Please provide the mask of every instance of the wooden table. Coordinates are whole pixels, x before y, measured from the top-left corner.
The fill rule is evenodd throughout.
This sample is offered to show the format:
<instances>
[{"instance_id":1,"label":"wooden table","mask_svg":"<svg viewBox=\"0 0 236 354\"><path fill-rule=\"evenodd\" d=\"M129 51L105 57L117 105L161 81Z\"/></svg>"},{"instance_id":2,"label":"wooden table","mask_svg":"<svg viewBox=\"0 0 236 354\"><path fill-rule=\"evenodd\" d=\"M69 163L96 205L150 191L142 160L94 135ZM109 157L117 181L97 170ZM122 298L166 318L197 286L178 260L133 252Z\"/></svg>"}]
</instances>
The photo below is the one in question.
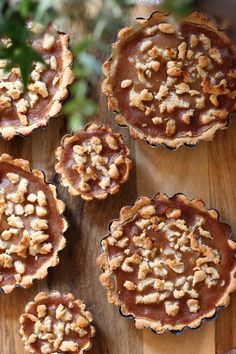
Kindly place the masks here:
<instances>
[{"instance_id":1,"label":"wooden table","mask_svg":"<svg viewBox=\"0 0 236 354\"><path fill-rule=\"evenodd\" d=\"M121 317L117 308L106 301L106 292L100 284L98 278L100 273L95 264L95 260L100 251L99 241L106 233L109 221L117 217L121 207L128 204L133 204L137 196L144 195L151 196L159 190L171 195L181 191L191 198L202 198L208 207L217 208L220 212L222 220L232 225L233 234L236 235L236 190L235 186L236 170L236 121L231 122L229 130L218 132L213 142L200 144L194 149L183 147L174 152L163 148L153 149L144 142L135 142L131 140L126 129L117 127L111 114L107 110L106 100L101 93L99 113L99 120L108 123L117 131L121 132L130 147L134 166L129 180L117 195L109 197L106 201L84 202L78 197L71 197L65 189L59 185L53 166L55 161L54 152L66 130L66 122L62 117L52 118L47 128L36 131L28 138L17 137L10 143L0 141L0 152L8 152L14 156L28 159L34 168L42 169L46 172L47 180L56 184L60 198L66 203L65 215L68 219L70 226L66 233L67 245L60 255L60 264L49 272L48 277L42 281L35 281L33 286L27 290L17 289L10 295L0 294L0 354L23 354L24 350L18 332L19 328L18 319L26 303L34 297L38 291L57 289L61 291L70 291L85 301L94 316L97 333L90 352L95 354L222 354L236 346L236 295L231 295L231 303L228 308L220 312L217 320L206 323L198 330L185 332L179 336L169 334L158 336L148 330L140 331L136 330L132 322ZM139 8L136 13L143 14L143 9Z\"/></svg>"}]
</instances>

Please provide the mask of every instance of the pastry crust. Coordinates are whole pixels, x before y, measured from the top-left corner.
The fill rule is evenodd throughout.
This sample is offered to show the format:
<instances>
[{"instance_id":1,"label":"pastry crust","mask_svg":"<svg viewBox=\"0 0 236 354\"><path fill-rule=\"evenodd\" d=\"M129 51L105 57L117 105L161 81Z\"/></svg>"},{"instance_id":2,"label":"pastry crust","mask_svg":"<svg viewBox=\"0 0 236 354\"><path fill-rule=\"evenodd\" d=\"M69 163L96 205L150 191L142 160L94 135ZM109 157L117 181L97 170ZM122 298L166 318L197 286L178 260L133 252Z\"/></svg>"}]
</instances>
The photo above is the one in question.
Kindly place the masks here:
<instances>
[{"instance_id":1,"label":"pastry crust","mask_svg":"<svg viewBox=\"0 0 236 354\"><path fill-rule=\"evenodd\" d=\"M97 259L97 265L104 271L100 276L100 282L108 290L107 297L109 302L119 307L123 316L131 316L135 321L135 326L139 329L150 328L157 333L161 334L167 331L171 331L172 333L181 332L187 328L196 328L200 326L202 322L208 319L213 319L218 309L228 306L230 302L230 294L236 290L236 280L235 276L236 272L236 262L230 273L230 279L227 288L212 309L210 310L202 316L194 319L189 323L182 323L179 321L173 324L163 324L159 321L152 320L147 317L140 317L129 311L124 303L121 302L117 293L117 282L113 271L110 266L107 245L107 243L103 243L103 239L106 242L107 238L112 235L114 231L120 230L120 226L126 225L129 221L134 219L138 212L143 208L151 205L151 202L157 198L164 201L170 199L165 193L157 193L153 198L143 197L138 198L133 207L127 206L123 207L120 212L119 219L114 220L110 223L109 230L109 234L102 239L101 243L103 252ZM207 214L214 219L219 220L219 215L217 211L213 209L206 209L204 202L198 199L188 200L184 194L177 194L170 198L175 198L183 203L187 206L190 205L198 210ZM230 227L226 224L221 224L227 227L229 236L228 243L229 246L232 251L236 251L236 242L231 239L231 232Z\"/></svg>"},{"instance_id":2,"label":"pastry crust","mask_svg":"<svg viewBox=\"0 0 236 354\"><path fill-rule=\"evenodd\" d=\"M62 66L60 73L60 77L58 85L56 92L52 98L50 105L50 109L47 114L43 116L38 120L26 126L22 125L18 126L0 126L0 132L4 140L10 140L16 135L28 136L33 130L41 127L45 127L48 123L49 119L59 114L61 110L63 101L67 98L68 94L68 86L73 82L74 78L73 72L71 66L73 59L72 53L68 48L69 38L67 34L57 31L56 34L60 40L62 48L61 58Z\"/></svg>"},{"instance_id":3,"label":"pastry crust","mask_svg":"<svg viewBox=\"0 0 236 354\"><path fill-rule=\"evenodd\" d=\"M49 258L44 262L42 262L41 266L37 269L35 273L26 275L22 274L20 281L15 281L15 283L8 284L0 286L0 290L5 293L9 293L13 291L17 287L27 288L30 287L35 279L40 280L47 276L49 267L55 267L59 262L58 252L62 250L66 246L66 241L62 234L68 229L68 223L62 215L64 211L65 207L64 202L58 199L55 185L46 183L45 178L45 174L40 170L35 169L31 170L30 166L28 161L23 159L13 159L10 155L6 154L2 154L0 157L0 163L7 163L12 165L18 167L24 171L31 173L43 184L47 184L51 191L54 199L55 205L56 210L61 219L62 227L61 234L58 236L59 240L57 248L54 247Z\"/></svg>"},{"instance_id":4,"label":"pastry crust","mask_svg":"<svg viewBox=\"0 0 236 354\"><path fill-rule=\"evenodd\" d=\"M128 122L124 114L120 114L119 106L117 98L114 96L113 87L113 78L116 72L118 61L120 56L121 48L141 30L147 27L157 25L163 22L168 23L168 17L159 11L152 13L148 19L142 18L137 18L131 27L127 27L120 30L118 34L118 39L112 46L112 52L111 56L103 65L103 71L105 78L102 84L102 90L108 99L108 109L117 112L116 121L119 125L129 128L130 134L134 139L144 139L153 147L161 145L164 145L169 148L174 149L182 145L192 146L197 144L200 140L204 140L208 141L212 140L217 130L225 129L228 125L230 116L232 112L229 112L226 120L216 122L198 136L189 136L168 138L163 136L152 136L145 133L136 126L132 125L132 123ZM195 24L212 30L228 45L236 56L236 49L229 40L225 33L219 30L215 21L209 18L204 17L203 15L197 12L194 12L185 19L184 23ZM236 103L234 106L234 113L236 108Z\"/></svg>"},{"instance_id":5,"label":"pastry crust","mask_svg":"<svg viewBox=\"0 0 236 354\"><path fill-rule=\"evenodd\" d=\"M66 293L62 294L55 290L49 293L43 292L38 293L35 297L34 300L28 303L25 308L25 312L20 317L20 324L21 326L19 331L25 346L25 350L31 353L36 353L34 346L35 341L31 342L29 338L35 335L37 339L36 333L30 333L25 330L26 322L34 316L35 310L37 303L41 308L39 308L42 312L39 317L39 311L38 314L38 319L35 316L35 320L42 320L45 317L48 310L47 301L51 301L53 305L53 298L56 300L55 305L60 301L65 304L68 303L68 307L64 306L61 312L62 316L60 321L68 323L65 317L63 321L63 310L70 311L70 307L72 304L71 311L73 316L73 308L76 308L76 311L80 310L79 311L81 322L77 324L78 328L78 332L74 332L76 333L79 339L82 334L83 341L77 351L74 347L74 342L65 338L67 348L65 350L66 353L82 354L87 351L92 347L92 339L95 334L95 328L91 324L93 320L92 315L89 311L86 310L86 307L84 302L80 300L76 300L74 296L70 293ZM58 332L56 340L61 339L60 345L63 343L63 339ZM90 333L89 335L82 333L86 327L87 330L89 328ZM55 321L59 319L59 308L58 310L58 318L52 319ZM60 346L56 351L59 350L64 353ZM42 308L43 303L47 304L45 308ZM72 345L71 351L68 346ZM41 353L41 351L37 351L37 353ZM53 331L52 335L56 334ZM55 340L53 340L53 341L55 345ZM72 339L76 339L75 337Z\"/></svg>"},{"instance_id":6,"label":"pastry crust","mask_svg":"<svg viewBox=\"0 0 236 354\"><path fill-rule=\"evenodd\" d=\"M96 193L91 192L93 191L84 191L72 184L70 179L66 173L67 169L63 162L63 155L65 147L77 140L77 135L66 135L62 138L61 142L61 146L56 149L56 155L57 163L55 164L55 168L56 172L60 175L60 181L63 186L68 188L70 194L74 196L80 195L83 199L89 201L93 199L103 200L110 194L114 194L118 192L121 184L125 183L128 179L130 170L132 166L132 161L128 157L129 153L129 149L127 145L123 143L122 136L118 133L114 133L110 127L106 125L98 125L94 123L88 123L82 130L78 132L78 137L80 133L93 131L99 130L105 133L111 133L112 135L119 143L124 148L124 152L121 151L121 155L124 157L123 165L125 165L125 171L121 179L116 182L112 187L110 187L102 192ZM96 131L94 135L96 138Z\"/></svg>"}]
</instances>

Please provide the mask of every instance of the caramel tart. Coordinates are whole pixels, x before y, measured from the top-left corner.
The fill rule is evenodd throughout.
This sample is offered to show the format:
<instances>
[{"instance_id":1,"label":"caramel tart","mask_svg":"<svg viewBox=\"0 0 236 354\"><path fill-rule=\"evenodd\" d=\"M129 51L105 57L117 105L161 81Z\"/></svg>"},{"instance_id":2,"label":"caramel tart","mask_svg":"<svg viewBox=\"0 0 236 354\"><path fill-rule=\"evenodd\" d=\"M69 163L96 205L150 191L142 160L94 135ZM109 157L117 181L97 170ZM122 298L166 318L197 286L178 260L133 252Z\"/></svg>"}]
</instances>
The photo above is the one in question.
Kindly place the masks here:
<instances>
[{"instance_id":1,"label":"caramel tart","mask_svg":"<svg viewBox=\"0 0 236 354\"><path fill-rule=\"evenodd\" d=\"M154 12L149 19L136 19L132 27L124 28L119 32L117 41L112 45L112 57L104 63L103 70L106 77L102 86L103 91L108 98L108 108L118 113L116 119L119 124L129 127L132 137L143 139L153 145L165 144L168 148L176 148L183 144L194 145L201 140L211 140L217 130L225 128L228 123L230 113L234 112L236 107L236 51L224 33L218 30L216 24L198 13L193 13L178 26L171 23L169 17L159 12Z\"/></svg>"},{"instance_id":2,"label":"caramel tart","mask_svg":"<svg viewBox=\"0 0 236 354\"><path fill-rule=\"evenodd\" d=\"M97 263L104 271L100 277L101 284L108 290L108 301L120 307L122 315L134 317L136 327L140 329L149 327L158 333L182 331L185 327L194 328L199 326L202 320L212 318L218 308L227 306L230 301L229 294L236 289L236 261L235 257L236 243L230 239L231 233L229 226L219 221L218 213L214 210L207 210L202 201L196 199L191 201L181 194L170 197L162 193L158 193L152 198L142 197L136 201L135 206L122 208L119 219L112 222L110 226L109 233L102 241L103 253L97 258Z\"/></svg>"},{"instance_id":3,"label":"caramel tart","mask_svg":"<svg viewBox=\"0 0 236 354\"><path fill-rule=\"evenodd\" d=\"M26 350L31 353L35 353L39 354L43 353L58 354L68 353L81 354L91 348L91 339L95 333L95 329L91 324L92 320L92 316L90 312L85 309L85 304L80 300L76 300L71 293L61 294L57 291L49 293L42 292L37 295L34 300L26 305L25 313L21 315L20 320L21 327L20 331Z\"/></svg>"},{"instance_id":4,"label":"caramel tart","mask_svg":"<svg viewBox=\"0 0 236 354\"><path fill-rule=\"evenodd\" d=\"M129 173L132 163L128 157L129 153L129 149L124 143L120 134L112 132L111 128L106 125L99 126L93 123L88 125L83 129L79 130L75 135L67 135L63 137L61 144L56 151L57 162L55 166L56 171L61 177L62 186L69 187L69 192L73 195L80 195L84 200L101 199L105 199L110 194L114 194L118 192L120 185L128 179Z\"/></svg>"},{"instance_id":5,"label":"caramel tart","mask_svg":"<svg viewBox=\"0 0 236 354\"><path fill-rule=\"evenodd\" d=\"M67 97L68 93L67 87L73 80L73 75L70 66L72 62L72 55L68 48L68 35L57 32L51 25L42 33L38 30L39 26L31 25L31 29L34 33L35 37L30 44L34 50L38 52L42 57L45 62L34 62L30 76L30 81L26 90L24 89L19 68L13 68L9 73L4 71L7 62L1 58L0 63L0 132L4 139L8 140L17 134L26 135L30 134L35 128L46 126L50 117L55 115L60 112L63 100Z\"/></svg>"},{"instance_id":6,"label":"caramel tart","mask_svg":"<svg viewBox=\"0 0 236 354\"><path fill-rule=\"evenodd\" d=\"M67 223L61 214L64 210L64 203L57 198L55 185L45 183L45 177L42 171L36 170L30 170L28 161L21 159L14 159L5 153L0 156L0 289L6 293L10 292L17 286L25 288L29 287L32 283L34 279L42 279L47 276L48 268L57 265L59 261L58 253L65 245L65 240L63 234L67 227Z\"/></svg>"}]
</instances>

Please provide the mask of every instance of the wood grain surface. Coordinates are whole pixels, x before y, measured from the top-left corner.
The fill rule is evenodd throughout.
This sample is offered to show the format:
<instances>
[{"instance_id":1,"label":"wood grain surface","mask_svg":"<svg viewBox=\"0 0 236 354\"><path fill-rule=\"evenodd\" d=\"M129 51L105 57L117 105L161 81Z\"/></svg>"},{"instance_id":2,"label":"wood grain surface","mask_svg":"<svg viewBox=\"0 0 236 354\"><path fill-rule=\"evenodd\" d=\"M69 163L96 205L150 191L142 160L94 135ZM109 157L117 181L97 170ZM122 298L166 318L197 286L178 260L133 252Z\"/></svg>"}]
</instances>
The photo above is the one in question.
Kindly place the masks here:
<instances>
[{"instance_id":1,"label":"wood grain surface","mask_svg":"<svg viewBox=\"0 0 236 354\"><path fill-rule=\"evenodd\" d=\"M115 131L121 132L130 149L134 164L129 181L121 188L120 192L104 201L84 202L78 197L73 197L68 194L67 190L60 186L54 170L55 150L66 131L66 120L62 117L52 118L47 128L35 131L30 137L25 138L17 137L11 142L0 141L0 152L6 152L29 160L33 168L43 169L47 176L47 181L56 183L60 197L66 204L65 215L69 222L69 228L66 233L67 245L60 255L60 264L49 272L48 277L42 281L36 281L32 287L26 290L18 289L8 295L0 294L0 354L23 354L24 350L18 332L19 328L18 319L26 303L42 290L49 290L69 291L84 300L93 314L97 332L90 353L99 354L222 354L236 346L236 296L232 294L230 307L219 312L218 320L206 323L198 330L185 332L179 336L168 334L159 336L147 330L142 331L136 330L132 322L120 316L118 309L106 301L106 292L99 283L98 278L100 273L95 264L96 257L100 252L99 240L106 234L109 221L117 217L122 206L133 204L137 196L144 195L151 196L160 190L170 195L183 191L189 198L201 198L206 202L206 206L218 209L221 215L221 219L232 226L233 235L236 235L236 190L235 186L236 166L236 120L231 122L229 129L218 133L211 143L201 143L194 148L183 147L174 152L163 148L153 149L144 142L135 142L130 139L127 130L116 126L112 114L108 113L106 99L99 93L100 82L98 82L98 92L99 108L98 121L109 123ZM144 7L139 7L134 15L144 15ZM77 34L71 32L73 39Z\"/></svg>"}]
</instances>

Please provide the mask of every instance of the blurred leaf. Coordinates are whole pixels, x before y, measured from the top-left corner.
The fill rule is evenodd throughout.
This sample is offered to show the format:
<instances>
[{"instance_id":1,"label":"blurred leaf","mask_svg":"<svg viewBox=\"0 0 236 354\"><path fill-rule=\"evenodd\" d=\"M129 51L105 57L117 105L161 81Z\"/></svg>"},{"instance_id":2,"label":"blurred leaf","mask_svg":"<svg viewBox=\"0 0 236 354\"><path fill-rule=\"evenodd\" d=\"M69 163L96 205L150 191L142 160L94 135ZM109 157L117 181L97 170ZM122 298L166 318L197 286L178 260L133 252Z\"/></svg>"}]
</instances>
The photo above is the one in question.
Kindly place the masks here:
<instances>
[{"instance_id":1,"label":"blurred leaf","mask_svg":"<svg viewBox=\"0 0 236 354\"><path fill-rule=\"evenodd\" d=\"M192 5L194 1L195 0L164 0L162 4L161 5L162 10L167 13L172 13L172 14L177 16L178 17L183 17L187 15L193 10Z\"/></svg>"}]
</instances>

